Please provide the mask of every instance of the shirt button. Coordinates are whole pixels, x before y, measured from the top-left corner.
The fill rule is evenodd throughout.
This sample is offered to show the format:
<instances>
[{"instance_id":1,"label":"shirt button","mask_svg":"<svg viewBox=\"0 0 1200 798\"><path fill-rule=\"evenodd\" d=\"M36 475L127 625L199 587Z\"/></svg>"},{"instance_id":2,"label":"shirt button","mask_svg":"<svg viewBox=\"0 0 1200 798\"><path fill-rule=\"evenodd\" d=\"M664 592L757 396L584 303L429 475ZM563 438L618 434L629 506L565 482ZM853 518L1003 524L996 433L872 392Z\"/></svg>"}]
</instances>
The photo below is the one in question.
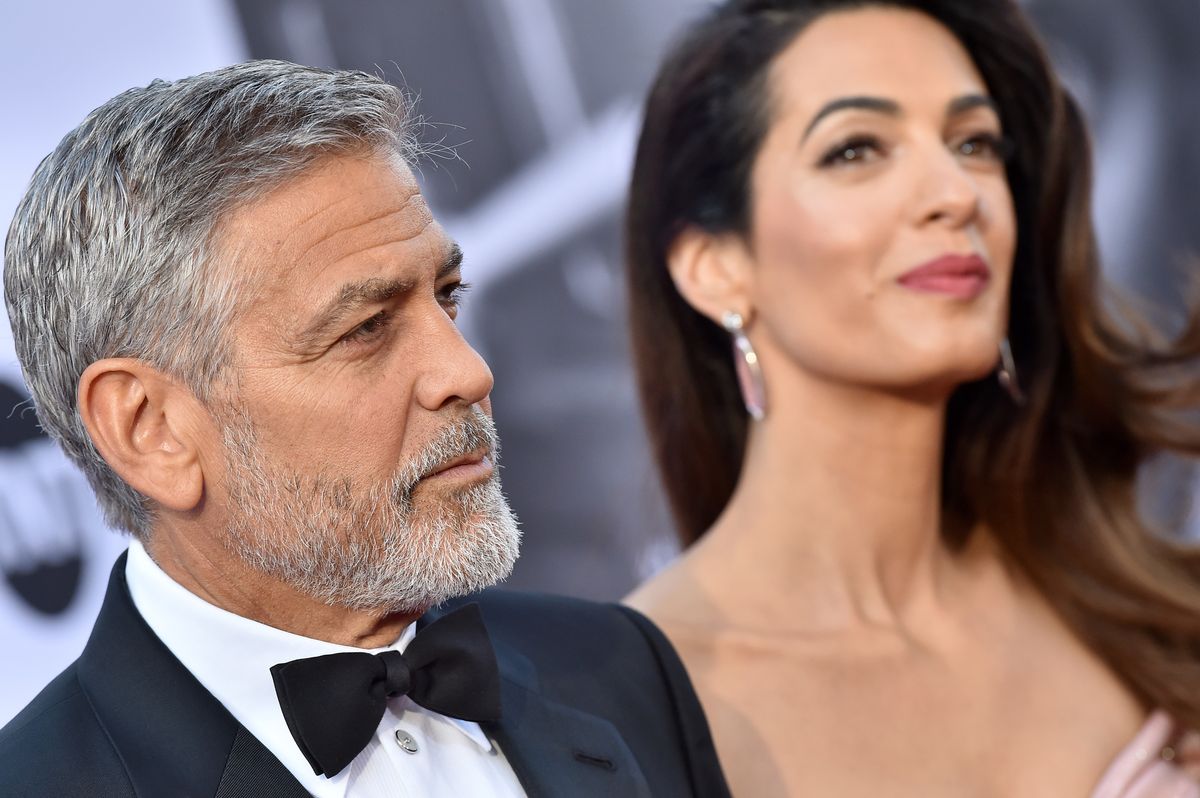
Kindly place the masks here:
<instances>
[{"instance_id":1,"label":"shirt button","mask_svg":"<svg viewBox=\"0 0 1200 798\"><path fill-rule=\"evenodd\" d=\"M395 737L397 743L401 749L410 754L416 754L419 749L416 739L411 735L403 730L396 730Z\"/></svg>"}]
</instances>

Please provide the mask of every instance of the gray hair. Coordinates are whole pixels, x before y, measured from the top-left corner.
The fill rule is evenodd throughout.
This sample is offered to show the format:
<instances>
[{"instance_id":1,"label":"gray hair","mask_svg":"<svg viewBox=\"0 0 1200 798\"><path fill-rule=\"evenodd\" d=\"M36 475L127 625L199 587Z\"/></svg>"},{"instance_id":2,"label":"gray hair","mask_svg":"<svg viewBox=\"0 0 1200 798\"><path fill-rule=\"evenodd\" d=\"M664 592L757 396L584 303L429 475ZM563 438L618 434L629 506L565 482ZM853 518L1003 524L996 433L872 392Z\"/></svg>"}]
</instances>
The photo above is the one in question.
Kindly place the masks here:
<instances>
[{"instance_id":1,"label":"gray hair","mask_svg":"<svg viewBox=\"0 0 1200 798\"><path fill-rule=\"evenodd\" d=\"M38 167L12 221L5 247L4 292L16 350L42 426L87 476L109 524L146 539L154 516L149 501L123 481L98 454L77 411L76 395L79 378L91 363L110 357L134 357L183 382L204 401L227 364L233 347L228 327L238 311L238 271L220 239L220 223L230 211L269 192L327 155L386 150L412 161L417 152L410 104L403 92L375 76L360 72L322 70L278 61L253 61L172 82L160 81L124 92L93 111Z\"/></svg>"}]
</instances>

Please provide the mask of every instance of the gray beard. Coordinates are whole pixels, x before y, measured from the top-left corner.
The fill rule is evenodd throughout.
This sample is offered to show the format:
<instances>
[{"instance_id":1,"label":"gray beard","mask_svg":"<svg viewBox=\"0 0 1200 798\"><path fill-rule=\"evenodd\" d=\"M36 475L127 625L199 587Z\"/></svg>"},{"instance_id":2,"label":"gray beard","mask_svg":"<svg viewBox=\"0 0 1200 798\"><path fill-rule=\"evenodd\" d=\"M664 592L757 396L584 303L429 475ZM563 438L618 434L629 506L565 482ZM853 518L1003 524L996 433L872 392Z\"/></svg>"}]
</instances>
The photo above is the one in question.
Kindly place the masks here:
<instances>
[{"instance_id":1,"label":"gray beard","mask_svg":"<svg viewBox=\"0 0 1200 798\"><path fill-rule=\"evenodd\" d=\"M264 457L251 420L242 410L222 412L229 478L229 517L225 546L252 567L323 603L380 614L420 612L453 597L478 591L508 577L518 555L520 530L500 487L497 437L491 418L475 407L471 414L453 423L386 482L362 486L345 477L324 474L301 476ZM413 494L420 480L447 461L485 447L495 467L488 481L461 488L430 490L417 504Z\"/></svg>"}]
</instances>

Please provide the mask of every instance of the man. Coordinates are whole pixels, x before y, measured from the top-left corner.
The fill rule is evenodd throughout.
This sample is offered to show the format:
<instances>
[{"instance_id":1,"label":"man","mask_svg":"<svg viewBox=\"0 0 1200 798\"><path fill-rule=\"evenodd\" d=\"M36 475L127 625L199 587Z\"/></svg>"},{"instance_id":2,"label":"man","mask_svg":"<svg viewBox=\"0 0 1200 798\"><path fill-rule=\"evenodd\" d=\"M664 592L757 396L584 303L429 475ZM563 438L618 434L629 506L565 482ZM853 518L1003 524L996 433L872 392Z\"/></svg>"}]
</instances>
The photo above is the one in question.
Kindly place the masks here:
<instances>
[{"instance_id":1,"label":"man","mask_svg":"<svg viewBox=\"0 0 1200 798\"><path fill-rule=\"evenodd\" d=\"M705 723L681 668L660 634L630 611L572 601L484 593L476 604L428 610L504 579L517 556L518 528L500 490L488 397L492 374L455 328L463 256L429 214L409 166L417 147L402 94L376 77L253 61L184 80L127 91L92 113L38 168L5 242L5 295L18 352L42 424L86 474L109 521L135 538L116 566L93 634L82 655L0 733L0 795L105 796L662 795L720 794L721 781Z\"/></svg>"}]
</instances>

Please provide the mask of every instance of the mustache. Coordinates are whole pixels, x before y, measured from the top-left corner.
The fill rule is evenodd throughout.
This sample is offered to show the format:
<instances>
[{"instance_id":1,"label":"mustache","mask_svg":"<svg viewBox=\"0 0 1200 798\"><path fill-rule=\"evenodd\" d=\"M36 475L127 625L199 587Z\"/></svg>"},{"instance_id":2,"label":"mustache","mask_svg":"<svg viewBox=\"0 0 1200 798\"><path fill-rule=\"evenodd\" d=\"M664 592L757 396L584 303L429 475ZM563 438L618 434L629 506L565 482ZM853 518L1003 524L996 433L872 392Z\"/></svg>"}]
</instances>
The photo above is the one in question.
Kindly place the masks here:
<instances>
[{"instance_id":1,"label":"mustache","mask_svg":"<svg viewBox=\"0 0 1200 798\"><path fill-rule=\"evenodd\" d=\"M445 426L435 437L425 444L414 458L398 474L398 481L409 490L421 480L442 469L448 463L456 459L481 452L495 464L499 462L500 444L494 423L488 415L475 406L469 414Z\"/></svg>"}]
</instances>

